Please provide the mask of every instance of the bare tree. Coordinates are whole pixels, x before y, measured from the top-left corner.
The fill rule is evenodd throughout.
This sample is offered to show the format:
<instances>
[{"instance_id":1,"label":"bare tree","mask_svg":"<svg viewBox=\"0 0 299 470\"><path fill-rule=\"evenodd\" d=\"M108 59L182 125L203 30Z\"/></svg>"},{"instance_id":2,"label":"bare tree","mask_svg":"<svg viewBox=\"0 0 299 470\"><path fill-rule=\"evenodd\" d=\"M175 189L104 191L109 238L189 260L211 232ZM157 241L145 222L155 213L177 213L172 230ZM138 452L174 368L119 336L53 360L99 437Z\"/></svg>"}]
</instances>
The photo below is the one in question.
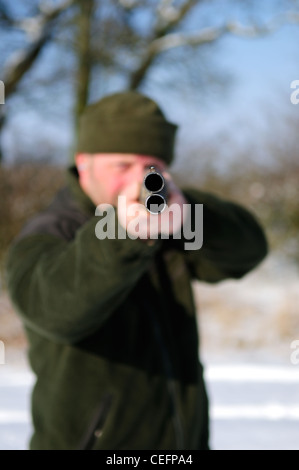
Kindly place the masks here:
<instances>
[{"instance_id":1,"label":"bare tree","mask_svg":"<svg viewBox=\"0 0 299 470\"><path fill-rule=\"evenodd\" d=\"M28 45L25 49L16 52L10 59L4 68L3 72L3 79L5 86L5 98L7 99L16 92L18 85L29 70L38 59L44 47L51 39L55 22L61 14L74 4L74 0L64 0L60 5L51 7L42 3L38 5L38 13L30 19L26 18L22 20L15 20L10 16L2 1L0 4L0 20L8 25L12 28L16 28L22 30L30 37L30 41ZM5 113L3 105L0 109L0 134L5 122ZM1 146L0 148L0 162L2 158Z\"/></svg>"},{"instance_id":2,"label":"bare tree","mask_svg":"<svg viewBox=\"0 0 299 470\"><path fill-rule=\"evenodd\" d=\"M64 0L47 3L43 0L34 0L35 13L22 19L14 18L2 0L0 0L0 23L13 30L23 31L27 37L27 47L16 51L4 66L1 74L5 83L6 100L19 92L20 85L32 66L41 60L41 53L49 43L55 43L57 48L62 47L69 49L69 53L73 54L75 66L71 73L74 78L74 122L76 127L78 119L88 100L92 82L99 70L106 70L113 76L120 74L125 77L126 89L139 89L149 76L149 72L161 56L166 57L170 51L180 48L195 48L199 49L208 44L214 44L224 36L230 34L246 37L255 37L271 33L286 23L298 23L297 2L293 2L294 8L292 12L286 11L265 24L252 24L246 26L233 21L224 21L222 25L213 27L201 27L191 33L184 30L184 22L193 14L197 14L204 0L164 0L155 2L144 0L112 0L105 2L98 0ZM2 105L0 120L0 133L5 121L4 108ZM136 18L139 13L146 26L142 29L138 26Z\"/></svg>"}]
</instances>

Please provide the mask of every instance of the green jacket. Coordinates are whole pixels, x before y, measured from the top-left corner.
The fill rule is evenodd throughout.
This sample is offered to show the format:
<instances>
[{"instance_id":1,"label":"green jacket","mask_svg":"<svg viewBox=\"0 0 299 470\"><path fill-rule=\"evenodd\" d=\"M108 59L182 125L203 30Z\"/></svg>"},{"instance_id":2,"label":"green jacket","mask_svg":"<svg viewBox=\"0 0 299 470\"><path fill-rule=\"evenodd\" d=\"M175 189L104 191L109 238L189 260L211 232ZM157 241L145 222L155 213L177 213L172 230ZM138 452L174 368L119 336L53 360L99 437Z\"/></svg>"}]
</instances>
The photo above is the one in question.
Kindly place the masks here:
<instances>
[{"instance_id":1,"label":"green jacket","mask_svg":"<svg viewBox=\"0 0 299 470\"><path fill-rule=\"evenodd\" d=\"M117 450L208 449L208 404L199 352L198 330L191 283L193 279L209 282L216 282L228 278L240 278L255 267L266 255L267 245L263 231L252 215L240 206L200 191L186 190L185 194L190 204L202 203L204 216L203 247L196 251L184 251L182 240L158 240L152 245L138 239L98 239L95 235L95 227L100 218L95 215L95 207L80 189L75 171L70 171L70 184L59 193L49 208L28 223L11 247L7 263L8 284L11 297L24 322L29 344L29 361L37 378L32 395L32 412L34 431L30 445L30 449L106 449Z\"/></svg>"}]
</instances>

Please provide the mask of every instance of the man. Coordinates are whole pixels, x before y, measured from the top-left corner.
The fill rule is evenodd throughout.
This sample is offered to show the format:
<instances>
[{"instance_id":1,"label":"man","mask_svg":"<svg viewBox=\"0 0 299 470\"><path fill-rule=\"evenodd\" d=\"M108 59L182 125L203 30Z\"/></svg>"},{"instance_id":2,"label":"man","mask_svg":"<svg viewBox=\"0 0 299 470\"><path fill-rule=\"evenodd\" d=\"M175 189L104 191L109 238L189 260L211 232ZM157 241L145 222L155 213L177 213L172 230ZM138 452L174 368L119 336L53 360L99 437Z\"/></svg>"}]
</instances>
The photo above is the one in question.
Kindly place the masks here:
<instances>
[{"instance_id":1,"label":"man","mask_svg":"<svg viewBox=\"0 0 299 470\"><path fill-rule=\"evenodd\" d=\"M240 206L196 190L179 190L166 171L173 157L173 148L176 126L168 122L157 104L143 95L132 91L109 96L86 108L81 121L74 166L69 170L69 184L58 195L50 207L27 224L11 248L8 261L8 283L12 299L24 321L29 343L29 360L37 378L32 397L32 410L34 429L30 449L174 449L208 449L208 402L203 379L203 369L198 358L199 345L195 310L191 287L192 279L213 283L228 278L240 278L260 263L266 255L267 245L263 231L253 216ZM139 194L144 175L151 165L164 176L167 184L169 207L158 216L162 223L152 238L147 223L151 215L144 209L133 215L132 206L139 203ZM172 203L180 208L189 205L193 230L196 204L203 204L203 247L186 251L183 229L187 219L182 216L171 222L166 239L161 234ZM103 217L111 218L123 228L127 236L96 236L96 226ZM97 205L106 203L117 211L103 211L95 212ZM135 215L140 231L134 238L131 223ZM119 207L120 196L125 197L126 204Z\"/></svg>"}]
</instances>

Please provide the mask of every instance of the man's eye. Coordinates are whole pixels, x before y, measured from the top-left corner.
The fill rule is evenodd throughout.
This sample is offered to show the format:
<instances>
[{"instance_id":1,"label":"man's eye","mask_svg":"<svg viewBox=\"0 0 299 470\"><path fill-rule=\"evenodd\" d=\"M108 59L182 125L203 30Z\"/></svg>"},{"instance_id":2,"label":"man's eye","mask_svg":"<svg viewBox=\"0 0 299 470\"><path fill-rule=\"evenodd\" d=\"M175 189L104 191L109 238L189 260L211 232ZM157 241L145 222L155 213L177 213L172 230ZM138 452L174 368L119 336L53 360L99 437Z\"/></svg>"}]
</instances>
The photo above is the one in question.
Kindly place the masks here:
<instances>
[{"instance_id":1,"label":"man's eye","mask_svg":"<svg viewBox=\"0 0 299 470\"><path fill-rule=\"evenodd\" d=\"M129 168L130 166L130 164L128 163L121 163L121 162L117 164L116 167L117 169L121 170L125 170Z\"/></svg>"}]
</instances>

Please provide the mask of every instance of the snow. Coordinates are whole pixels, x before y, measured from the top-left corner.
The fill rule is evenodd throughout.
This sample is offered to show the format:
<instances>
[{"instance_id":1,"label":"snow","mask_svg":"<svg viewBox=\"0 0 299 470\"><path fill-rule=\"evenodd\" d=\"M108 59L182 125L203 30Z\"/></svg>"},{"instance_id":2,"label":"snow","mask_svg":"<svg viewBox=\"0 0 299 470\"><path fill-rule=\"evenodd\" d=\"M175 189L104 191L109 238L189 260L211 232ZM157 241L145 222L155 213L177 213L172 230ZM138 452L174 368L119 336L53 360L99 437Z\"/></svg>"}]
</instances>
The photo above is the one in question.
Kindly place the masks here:
<instances>
[{"instance_id":1,"label":"snow","mask_svg":"<svg viewBox=\"0 0 299 470\"><path fill-rule=\"evenodd\" d=\"M232 363L220 361L206 364L205 374L211 405L211 449L233 449L238 450L245 449L270 450L274 449L293 450L299 450L299 365L280 365L265 363ZM27 365L9 365L5 364L0 366L0 450L28 450L28 444L32 430L30 412L30 392L35 379Z\"/></svg>"},{"instance_id":2,"label":"snow","mask_svg":"<svg viewBox=\"0 0 299 470\"><path fill-rule=\"evenodd\" d=\"M28 443L32 429L31 425L30 406L30 394L34 379L32 374L28 368L24 367L10 366L6 364L0 366L0 450L26 450L28 447Z\"/></svg>"},{"instance_id":3,"label":"snow","mask_svg":"<svg viewBox=\"0 0 299 470\"><path fill-rule=\"evenodd\" d=\"M222 450L299 450L299 365L279 365L268 363L232 363L211 364L206 371L206 377L210 397L211 411L211 448Z\"/></svg>"}]
</instances>

